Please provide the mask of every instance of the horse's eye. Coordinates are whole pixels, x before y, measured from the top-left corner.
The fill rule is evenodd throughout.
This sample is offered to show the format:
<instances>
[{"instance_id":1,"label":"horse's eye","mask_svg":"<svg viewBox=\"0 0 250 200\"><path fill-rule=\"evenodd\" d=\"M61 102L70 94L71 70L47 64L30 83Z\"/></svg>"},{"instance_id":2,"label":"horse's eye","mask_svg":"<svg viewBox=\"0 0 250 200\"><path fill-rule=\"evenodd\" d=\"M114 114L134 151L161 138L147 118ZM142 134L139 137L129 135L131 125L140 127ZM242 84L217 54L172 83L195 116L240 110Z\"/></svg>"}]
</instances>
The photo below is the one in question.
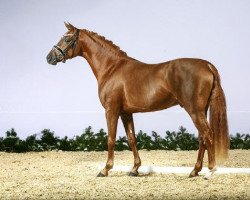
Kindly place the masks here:
<instances>
[{"instance_id":1,"label":"horse's eye","mask_svg":"<svg viewBox=\"0 0 250 200\"><path fill-rule=\"evenodd\" d=\"M66 43L70 42L70 38L65 38L65 42L68 42Z\"/></svg>"}]
</instances>

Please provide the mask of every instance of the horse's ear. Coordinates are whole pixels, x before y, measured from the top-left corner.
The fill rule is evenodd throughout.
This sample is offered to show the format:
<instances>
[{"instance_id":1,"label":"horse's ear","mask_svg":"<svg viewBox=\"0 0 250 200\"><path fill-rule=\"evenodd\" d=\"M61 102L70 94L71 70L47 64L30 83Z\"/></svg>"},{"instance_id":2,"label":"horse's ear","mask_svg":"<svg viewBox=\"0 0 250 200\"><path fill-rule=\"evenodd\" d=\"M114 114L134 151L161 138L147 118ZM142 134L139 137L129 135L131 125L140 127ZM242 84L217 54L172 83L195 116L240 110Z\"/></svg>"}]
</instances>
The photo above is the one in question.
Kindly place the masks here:
<instances>
[{"instance_id":1,"label":"horse's ear","mask_svg":"<svg viewBox=\"0 0 250 200\"><path fill-rule=\"evenodd\" d=\"M72 30L74 30L76 28L68 22L64 22L64 23L66 27L69 31Z\"/></svg>"}]
</instances>

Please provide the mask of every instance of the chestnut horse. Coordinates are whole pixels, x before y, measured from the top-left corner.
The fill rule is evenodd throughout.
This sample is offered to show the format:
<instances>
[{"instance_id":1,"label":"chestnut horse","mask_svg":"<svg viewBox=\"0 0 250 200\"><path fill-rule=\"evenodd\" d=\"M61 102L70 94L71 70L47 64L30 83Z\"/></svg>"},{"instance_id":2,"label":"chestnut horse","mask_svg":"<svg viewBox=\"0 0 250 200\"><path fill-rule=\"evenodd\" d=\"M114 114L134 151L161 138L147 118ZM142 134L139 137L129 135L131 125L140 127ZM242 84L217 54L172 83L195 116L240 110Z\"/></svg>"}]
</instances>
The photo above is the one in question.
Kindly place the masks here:
<instances>
[{"instance_id":1,"label":"chestnut horse","mask_svg":"<svg viewBox=\"0 0 250 200\"><path fill-rule=\"evenodd\" d=\"M134 158L134 165L129 175L134 176L138 176L138 169L141 165L141 162L136 145L136 140L132 113L155 111L165 109L177 105L183 107L190 116L199 133L199 148L197 161L194 168L190 174L190 177L197 176L202 168L204 153L207 148L208 156L208 165L211 175L216 169L216 161L224 159L228 156L228 152L229 140L225 96L221 86L220 79L217 69L209 62L201 59L185 58L178 59L158 64L147 64L130 57L117 46L96 33L84 29L80 30L68 23L64 23L68 30L48 54L47 61L50 64L55 65L59 62L79 56L84 57L90 65L98 83L98 92L101 103L105 109L108 131L108 158L105 166L98 175L100 177L108 175L108 171L113 168L114 158L114 151L116 136L118 118L121 117ZM207 116L208 107L209 109L210 123L208 123Z\"/></svg>"}]
</instances>

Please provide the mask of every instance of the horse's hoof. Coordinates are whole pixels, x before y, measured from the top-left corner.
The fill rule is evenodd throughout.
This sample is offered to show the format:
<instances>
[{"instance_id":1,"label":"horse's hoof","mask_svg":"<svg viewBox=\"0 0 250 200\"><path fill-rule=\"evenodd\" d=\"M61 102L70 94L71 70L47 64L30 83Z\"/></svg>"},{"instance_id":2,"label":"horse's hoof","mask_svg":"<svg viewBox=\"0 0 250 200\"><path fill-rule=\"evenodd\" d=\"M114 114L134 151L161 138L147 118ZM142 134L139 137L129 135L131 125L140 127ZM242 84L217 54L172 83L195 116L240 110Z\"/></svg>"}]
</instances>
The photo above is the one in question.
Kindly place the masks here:
<instances>
[{"instance_id":1,"label":"horse's hoof","mask_svg":"<svg viewBox=\"0 0 250 200\"><path fill-rule=\"evenodd\" d=\"M98 177L107 177L105 175L100 172L97 176Z\"/></svg>"},{"instance_id":2,"label":"horse's hoof","mask_svg":"<svg viewBox=\"0 0 250 200\"><path fill-rule=\"evenodd\" d=\"M198 176L198 172L197 172L194 170L190 173L189 178L192 178Z\"/></svg>"},{"instance_id":3,"label":"horse's hoof","mask_svg":"<svg viewBox=\"0 0 250 200\"><path fill-rule=\"evenodd\" d=\"M216 171L217 171L217 169L215 166L214 168L210 170L205 174L204 179L207 180L211 179Z\"/></svg>"},{"instance_id":4,"label":"horse's hoof","mask_svg":"<svg viewBox=\"0 0 250 200\"><path fill-rule=\"evenodd\" d=\"M134 177L138 176L138 172L134 173L135 172L130 172L129 171L128 176L133 176Z\"/></svg>"}]
</instances>

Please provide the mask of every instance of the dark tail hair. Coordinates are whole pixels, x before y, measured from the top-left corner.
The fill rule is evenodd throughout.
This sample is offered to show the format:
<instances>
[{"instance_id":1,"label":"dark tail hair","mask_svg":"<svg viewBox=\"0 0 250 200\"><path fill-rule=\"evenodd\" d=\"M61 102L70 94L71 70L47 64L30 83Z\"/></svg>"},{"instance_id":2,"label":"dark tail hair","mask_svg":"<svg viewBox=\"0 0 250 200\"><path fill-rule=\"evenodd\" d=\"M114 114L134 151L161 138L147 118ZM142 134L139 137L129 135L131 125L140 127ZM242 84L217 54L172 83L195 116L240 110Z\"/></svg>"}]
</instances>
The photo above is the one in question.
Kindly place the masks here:
<instances>
[{"instance_id":1,"label":"dark tail hair","mask_svg":"<svg viewBox=\"0 0 250 200\"><path fill-rule=\"evenodd\" d=\"M210 103L210 125L213 132L213 145L215 152L215 156L216 160L220 162L225 160L228 156L228 152L230 144L229 132L228 129L227 116L226 101L225 97L220 81L220 77L217 70L214 66L209 64L209 66L212 71L214 75L214 85L211 96Z\"/></svg>"}]
</instances>

